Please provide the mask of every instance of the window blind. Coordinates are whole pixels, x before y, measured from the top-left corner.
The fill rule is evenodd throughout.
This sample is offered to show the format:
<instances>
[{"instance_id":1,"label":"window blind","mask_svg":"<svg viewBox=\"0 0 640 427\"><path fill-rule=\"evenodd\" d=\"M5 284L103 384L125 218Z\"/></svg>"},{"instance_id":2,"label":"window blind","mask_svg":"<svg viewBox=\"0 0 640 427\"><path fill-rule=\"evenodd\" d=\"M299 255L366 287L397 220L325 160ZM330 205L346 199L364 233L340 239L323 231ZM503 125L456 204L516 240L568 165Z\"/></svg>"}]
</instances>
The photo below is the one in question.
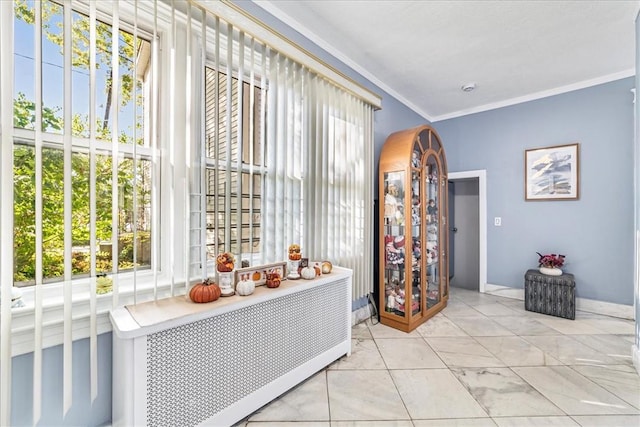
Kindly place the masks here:
<instances>
[{"instance_id":1,"label":"window blind","mask_svg":"<svg viewBox=\"0 0 640 427\"><path fill-rule=\"evenodd\" d=\"M209 10L215 34L204 43L212 69L206 80L209 84L205 102L207 130L206 139L208 158L208 214L210 257L224 251L230 251L243 260L253 263L268 263L286 259L288 244L300 243L304 254L312 260L326 260L355 269L354 300L371 292L372 242L369 231L372 227L373 125L372 119L375 106L275 48L265 41L223 20ZM256 241L261 247L257 254L252 253ZM208 2L201 2L205 9L212 5ZM251 127L261 129L257 134ZM257 207L253 200L261 201Z\"/></svg>"},{"instance_id":2,"label":"window blind","mask_svg":"<svg viewBox=\"0 0 640 427\"><path fill-rule=\"evenodd\" d=\"M13 65L13 2L0 2L0 78L0 123L1 127L0 168L0 199L4 208L0 210L0 275L0 346L0 425L10 425L11 389L12 380L11 371L12 326L11 301L13 278L13 212L5 206L13 204Z\"/></svg>"},{"instance_id":3,"label":"window blind","mask_svg":"<svg viewBox=\"0 0 640 427\"><path fill-rule=\"evenodd\" d=\"M130 82L127 92L137 106L154 92L149 88L143 89L149 94L142 94L142 81L148 69L144 58L149 49L138 37L138 2L123 3L126 17L133 17L133 24L126 24L127 32L121 32L120 2L35 1L26 3L2 2L0 9L0 76L1 174L0 237L3 243L0 250L1 304L0 425L11 425L12 336L33 325L33 424L40 422L43 405L43 350L46 340L51 346L52 338L45 333L61 325L62 345L62 413L66 414L73 404L73 339L84 317L84 306L77 311L78 299L88 299L88 321L90 384L91 401L98 396L98 361L97 334L105 331L99 324L98 315L125 301L136 300L140 241L136 224L147 222L149 214L139 215L148 208L139 204L139 176L146 179L141 159L158 158L156 140L149 145L149 140L158 135L140 135L138 130L148 133L151 112L133 111L132 134L125 134L118 122L119 116L126 115L126 102L119 99L121 81ZM11 244L18 225L14 217L15 168L19 167L13 152L18 149L33 154L33 218L33 288L26 288L27 309L14 311L12 300L16 246ZM100 271L108 271L113 280L111 295L98 301L96 293L97 259L97 177L101 177L104 192L104 165L110 170L109 195L112 249L109 271L103 265ZM60 273L44 277L45 266L51 267L52 261L42 261L53 252L44 245L44 236L52 232L43 225L46 208L49 216L57 215L51 201L51 190L45 195L43 182L60 189L62 194L58 220L62 226L63 244L58 247L63 252ZM103 56L101 66L112 65L106 84L108 94L101 136L98 131L96 57ZM60 105L53 109L42 101L46 98L44 81L53 78L44 72L44 66L60 69ZM77 264L85 259L77 254L84 249L74 234L78 227L77 208L87 204L88 267ZM31 123L24 123L13 103L22 102L21 94L14 98L14 93L29 87L29 76L32 72L33 105ZM132 269L121 265L120 253L123 221L128 221L132 230ZM22 20L20 32L33 31L32 56L16 51L16 19ZM86 93L88 98L86 120L83 124L76 93ZM24 60L20 66L25 76L12 72L18 65L17 56L32 61L32 71L25 70ZM62 59L43 61L43 45L57 43L57 49L48 48L48 59L55 52ZM57 308L60 301L60 318L44 317L44 305ZM121 274L126 275L129 285L123 295L118 286ZM53 169L60 169L60 182L52 181L51 174ZM77 163L87 158L88 170L79 169ZM131 173L131 181L123 183L122 172ZM88 192L76 191L86 179ZM87 74L87 83L84 89L79 74ZM147 115L146 126L137 122L142 115ZM104 141L107 124L111 147ZM87 72L77 73L84 59ZM18 324L13 328L14 313L20 318ZM58 158L60 163L50 166L51 158ZM126 76L119 74L122 67L128 67ZM103 43L99 50L96 42L99 36ZM147 29L150 15L155 21L157 15L147 14ZM127 206L127 198L131 198L133 209ZM155 273L159 263L154 259ZM139 144L152 147L142 149ZM159 237L153 242L158 247Z\"/></svg>"}]
</instances>

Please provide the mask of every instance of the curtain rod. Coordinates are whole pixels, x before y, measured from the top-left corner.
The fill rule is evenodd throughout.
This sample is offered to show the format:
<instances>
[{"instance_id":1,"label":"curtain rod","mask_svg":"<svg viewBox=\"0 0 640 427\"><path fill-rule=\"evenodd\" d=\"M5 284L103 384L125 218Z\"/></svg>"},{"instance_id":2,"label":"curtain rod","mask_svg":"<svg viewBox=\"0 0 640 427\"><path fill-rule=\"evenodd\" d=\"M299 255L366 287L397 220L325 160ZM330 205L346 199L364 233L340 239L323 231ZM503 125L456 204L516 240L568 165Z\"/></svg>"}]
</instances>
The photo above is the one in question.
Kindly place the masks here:
<instances>
[{"instance_id":1,"label":"curtain rod","mask_svg":"<svg viewBox=\"0 0 640 427\"><path fill-rule=\"evenodd\" d=\"M247 33L284 55L326 78L339 87L371 105L376 109L381 109L381 96L372 91L307 50L274 29L268 26L229 0L187 0L193 5L211 14L219 16L225 20L229 19L232 24Z\"/></svg>"}]
</instances>

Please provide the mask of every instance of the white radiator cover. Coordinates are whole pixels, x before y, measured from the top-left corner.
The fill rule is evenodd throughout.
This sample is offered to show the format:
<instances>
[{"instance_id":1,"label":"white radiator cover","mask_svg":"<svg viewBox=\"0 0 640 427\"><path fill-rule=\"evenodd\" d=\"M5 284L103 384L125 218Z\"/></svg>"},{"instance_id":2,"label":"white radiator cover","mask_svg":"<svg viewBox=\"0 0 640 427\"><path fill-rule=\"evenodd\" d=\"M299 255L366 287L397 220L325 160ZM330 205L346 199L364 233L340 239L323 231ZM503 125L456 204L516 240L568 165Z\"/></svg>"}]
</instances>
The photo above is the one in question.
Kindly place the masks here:
<instances>
[{"instance_id":1,"label":"white radiator cover","mask_svg":"<svg viewBox=\"0 0 640 427\"><path fill-rule=\"evenodd\" d=\"M113 328L113 425L186 426L200 425L229 426L245 417L342 356L351 352L351 312L352 270L335 267L332 273L313 280L284 281L279 289L259 287L253 295L246 297L235 296L223 299L224 305L209 304L210 310L202 310L186 316L164 320L143 326L139 326L126 308L119 308L111 313Z\"/></svg>"}]
</instances>

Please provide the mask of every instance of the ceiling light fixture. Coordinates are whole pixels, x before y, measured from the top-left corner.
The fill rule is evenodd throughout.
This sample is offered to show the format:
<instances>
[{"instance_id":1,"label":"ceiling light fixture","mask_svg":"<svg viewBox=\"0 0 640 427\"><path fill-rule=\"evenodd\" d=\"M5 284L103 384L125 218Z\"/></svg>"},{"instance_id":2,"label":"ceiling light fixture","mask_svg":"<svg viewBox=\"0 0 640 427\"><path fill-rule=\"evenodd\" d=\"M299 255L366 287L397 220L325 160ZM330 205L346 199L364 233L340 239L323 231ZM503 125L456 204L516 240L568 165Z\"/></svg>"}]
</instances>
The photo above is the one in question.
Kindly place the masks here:
<instances>
[{"instance_id":1,"label":"ceiling light fixture","mask_svg":"<svg viewBox=\"0 0 640 427\"><path fill-rule=\"evenodd\" d=\"M476 88L476 84L474 83L469 83L462 86L461 85L461 90L465 92L471 92Z\"/></svg>"}]
</instances>

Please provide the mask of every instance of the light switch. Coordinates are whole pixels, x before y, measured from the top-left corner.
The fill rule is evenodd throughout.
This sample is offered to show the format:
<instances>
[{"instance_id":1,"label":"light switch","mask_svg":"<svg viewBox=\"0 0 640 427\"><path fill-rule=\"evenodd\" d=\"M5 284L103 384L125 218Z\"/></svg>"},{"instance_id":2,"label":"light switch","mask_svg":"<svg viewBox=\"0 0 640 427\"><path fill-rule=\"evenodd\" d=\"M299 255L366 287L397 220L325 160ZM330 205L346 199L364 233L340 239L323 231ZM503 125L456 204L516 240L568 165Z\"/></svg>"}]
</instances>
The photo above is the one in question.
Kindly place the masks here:
<instances>
[{"instance_id":1,"label":"light switch","mask_svg":"<svg viewBox=\"0 0 640 427\"><path fill-rule=\"evenodd\" d=\"M495 217L494 220L494 225L497 226L501 226L501 217Z\"/></svg>"}]
</instances>

